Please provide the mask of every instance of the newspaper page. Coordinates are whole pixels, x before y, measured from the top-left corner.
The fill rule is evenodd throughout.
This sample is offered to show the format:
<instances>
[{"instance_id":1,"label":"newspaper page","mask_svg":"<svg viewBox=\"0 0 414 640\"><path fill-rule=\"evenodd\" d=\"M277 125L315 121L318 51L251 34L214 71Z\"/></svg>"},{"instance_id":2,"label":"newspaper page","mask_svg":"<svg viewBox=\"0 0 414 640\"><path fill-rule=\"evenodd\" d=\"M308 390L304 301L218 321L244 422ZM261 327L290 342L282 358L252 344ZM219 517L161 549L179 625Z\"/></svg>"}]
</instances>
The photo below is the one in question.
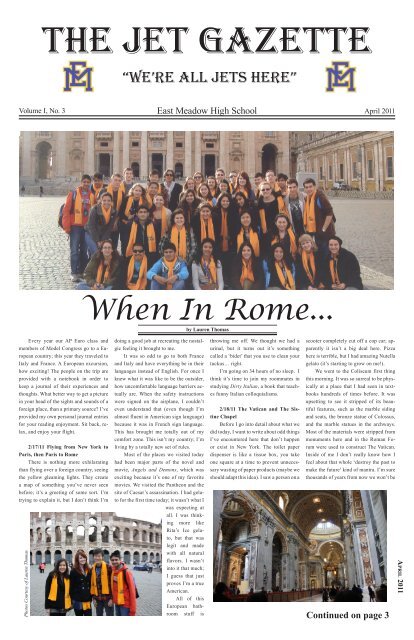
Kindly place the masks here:
<instances>
[{"instance_id":1,"label":"newspaper page","mask_svg":"<svg viewBox=\"0 0 414 640\"><path fill-rule=\"evenodd\" d=\"M3 348L6 355L3 484L5 490L4 547L13 566L13 588L3 580L4 599L18 634L42 637L54 616L140 617L138 629L173 638L254 633L273 624L279 634L348 637L350 633L384 638L408 626L411 511L408 506L411 414L409 308L410 241L405 216L411 130L397 60L408 60L409 34L397 6L388 11L371 2L328 7L322 2L237 7L220 3L107 7L73 1L68 8L49 2L10 9L14 20L4 35L11 59L4 120L4 169L12 179L4 253L7 300ZM69 622L58 628L65 639L73 635Z\"/></svg>"}]
</instances>

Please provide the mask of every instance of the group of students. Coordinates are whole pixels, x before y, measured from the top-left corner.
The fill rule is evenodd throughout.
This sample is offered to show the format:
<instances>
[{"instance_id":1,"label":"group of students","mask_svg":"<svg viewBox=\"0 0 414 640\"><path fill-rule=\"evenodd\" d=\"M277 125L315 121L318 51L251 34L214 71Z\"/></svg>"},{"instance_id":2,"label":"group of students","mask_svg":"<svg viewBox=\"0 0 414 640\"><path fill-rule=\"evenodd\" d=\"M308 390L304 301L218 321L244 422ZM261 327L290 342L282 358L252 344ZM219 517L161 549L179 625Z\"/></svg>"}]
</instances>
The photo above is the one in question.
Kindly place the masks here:
<instances>
[{"instance_id":1,"label":"group of students","mask_svg":"<svg viewBox=\"0 0 414 640\"><path fill-rule=\"evenodd\" d=\"M119 551L114 551L110 557L110 565L103 560L103 550L98 548L93 551L94 561L93 565L89 566L86 553L82 550L77 550L72 569L66 559L59 559L46 579L45 592L45 610L49 616L66 616L67 612L73 609L76 616L92 616L92 604L97 616L114 616L135 616L137 607L136 600L138 596L133 575L122 561Z\"/></svg>"},{"instance_id":2,"label":"group of students","mask_svg":"<svg viewBox=\"0 0 414 640\"><path fill-rule=\"evenodd\" d=\"M230 172L227 180L223 168L205 180L200 171L186 179L184 186L177 184L173 170L165 170L163 183L157 171L152 171L146 187L133 181L133 171L128 167L123 174L113 173L109 185L104 185L102 174L84 175L77 190L69 193L63 209L62 226L70 238L71 272L78 289L242 289L325 290L363 289L358 260L354 254L342 247L342 240L335 234L335 216L329 200L312 178L305 179L303 194L296 180L270 170L264 175L257 173L252 186L247 172Z\"/></svg>"}]
</instances>

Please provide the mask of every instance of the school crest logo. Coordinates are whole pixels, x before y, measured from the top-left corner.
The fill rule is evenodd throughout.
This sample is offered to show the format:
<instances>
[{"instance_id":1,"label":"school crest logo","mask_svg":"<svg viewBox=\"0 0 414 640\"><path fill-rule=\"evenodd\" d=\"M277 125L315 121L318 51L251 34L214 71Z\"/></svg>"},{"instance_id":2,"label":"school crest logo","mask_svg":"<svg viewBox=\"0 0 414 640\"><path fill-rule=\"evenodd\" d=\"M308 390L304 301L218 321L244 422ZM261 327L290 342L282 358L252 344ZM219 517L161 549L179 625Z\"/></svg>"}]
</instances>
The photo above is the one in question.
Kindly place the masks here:
<instances>
[{"instance_id":1,"label":"school crest logo","mask_svg":"<svg viewBox=\"0 0 414 640\"><path fill-rule=\"evenodd\" d=\"M63 91L68 92L72 91L72 88L83 88L85 92L89 92L93 91L92 80L93 67L88 67L86 61L71 61L68 66L63 69L65 76L65 81Z\"/></svg>"},{"instance_id":2,"label":"school crest logo","mask_svg":"<svg viewBox=\"0 0 414 640\"><path fill-rule=\"evenodd\" d=\"M355 80L356 67L350 67L350 62L337 62L332 62L332 66L326 68L327 74L327 85L326 92L332 92L337 88L346 88L348 92L356 92Z\"/></svg>"}]
</instances>

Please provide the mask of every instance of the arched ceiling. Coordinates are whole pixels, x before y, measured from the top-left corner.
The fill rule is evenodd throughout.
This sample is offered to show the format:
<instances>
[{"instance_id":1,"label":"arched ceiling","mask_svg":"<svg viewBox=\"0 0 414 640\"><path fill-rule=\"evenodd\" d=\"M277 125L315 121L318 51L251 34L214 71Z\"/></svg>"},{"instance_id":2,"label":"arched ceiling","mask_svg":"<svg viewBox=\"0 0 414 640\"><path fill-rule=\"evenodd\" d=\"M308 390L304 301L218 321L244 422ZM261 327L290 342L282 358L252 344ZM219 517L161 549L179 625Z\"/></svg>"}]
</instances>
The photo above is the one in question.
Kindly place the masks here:
<instances>
[{"instance_id":1,"label":"arched ceiling","mask_svg":"<svg viewBox=\"0 0 414 640\"><path fill-rule=\"evenodd\" d=\"M305 537L309 537L310 532L316 525L322 521L327 521L331 522L341 528L341 516L344 512L343 499L341 491L314 491L283 491L288 497L288 502L285 509L285 514L287 518L299 528ZM276 506L278 506L278 498L282 491L267 491L268 496L270 497Z\"/></svg>"},{"instance_id":2,"label":"arched ceiling","mask_svg":"<svg viewBox=\"0 0 414 640\"><path fill-rule=\"evenodd\" d=\"M343 562L344 558L343 550L341 545L334 541L329 541L320 546L319 553L321 557L327 564L334 565L338 565Z\"/></svg>"}]
</instances>

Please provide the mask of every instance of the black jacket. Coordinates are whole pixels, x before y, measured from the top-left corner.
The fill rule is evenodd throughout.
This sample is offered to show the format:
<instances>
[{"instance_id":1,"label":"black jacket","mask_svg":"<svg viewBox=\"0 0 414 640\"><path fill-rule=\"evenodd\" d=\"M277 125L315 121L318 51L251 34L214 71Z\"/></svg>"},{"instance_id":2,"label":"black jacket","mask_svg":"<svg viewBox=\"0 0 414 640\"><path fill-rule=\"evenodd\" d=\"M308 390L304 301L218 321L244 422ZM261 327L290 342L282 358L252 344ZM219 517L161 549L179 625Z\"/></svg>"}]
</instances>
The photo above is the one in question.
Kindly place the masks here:
<instances>
[{"instance_id":1,"label":"black jacket","mask_svg":"<svg viewBox=\"0 0 414 640\"><path fill-rule=\"evenodd\" d=\"M341 247L338 255L337 268L339 280L348 287L353 287L362 290L363 286L360 271L360 265L355 255L351 252ZM330 264L331 256L330 255L324 260L323 269L323 281L326 288L331 289L332 287L332 280L330 270Z\"/></svg>"},{"instance_id":2,"label":"black jacket","mask_svg":"<svg viewBox=\"0 0 414 640\"><path fill-rule=\"evenodd\" d=\"M72 569L70 575L70 593L71 599L80 602L90 602L92 598L90 592L90 572L85 575L80 573L74 569Z\"/></svg>"},{"instance_id":3,"label":"black jacket","mask_svg":"<svg viewBox=\"0 0 414 640\"><path fill-rule=\"evenodd\" d=\"M48 598L50 591L52 582L54 575L55 575L53 571L49 573L49 574L46 580L45 589L45 609L52 609L65 610L65 587L64 580L59 577L58 578L57 596L55 601Z\"/></svg>"}]
</instances>

